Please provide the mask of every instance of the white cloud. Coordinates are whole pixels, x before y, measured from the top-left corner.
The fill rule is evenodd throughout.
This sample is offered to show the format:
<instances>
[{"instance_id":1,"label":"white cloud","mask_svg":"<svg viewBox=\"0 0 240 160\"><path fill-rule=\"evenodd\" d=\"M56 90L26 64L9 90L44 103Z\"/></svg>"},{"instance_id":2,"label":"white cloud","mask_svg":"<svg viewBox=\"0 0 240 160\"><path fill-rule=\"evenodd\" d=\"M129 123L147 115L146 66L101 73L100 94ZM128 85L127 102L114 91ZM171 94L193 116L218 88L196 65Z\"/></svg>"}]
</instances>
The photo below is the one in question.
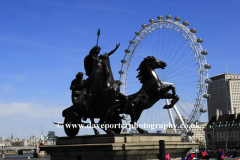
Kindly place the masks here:
<instances>
[{"instance_id":1,"label":"white cloud","mask_svg":"<svg viewBox=\"0 0 240 160\"><path fill-rule=\"evenodd\" d=\"M20 81L24 79L25 79L25 77L21 75L17 76L16 77L16 82Z\"/></svg>"},{"instance_id":2,"label":"white cloud","mask_svg":"<svg viewBox=\"0 0 240 160\"><path fill-rule=\"evenodd\" d=\"M37 93L41 95L46 95L49 91L42 91L40 92Z\"/></svg>"},{"instance_id":3,"label":"white cloud","mask_svg":"<svg viewBox=\"0 0 240 160\"><path fill-rule=\"evenodd\" d=\"M12 89L12 88L9 84L5 86L2 86L2 88L4 91L8 91Z\"/></svg>"},{"instance_id":4,"label":"white cloud","mask_svg":"<svg viewBox=\"0 0 240 160\"><path fill-rule=\"evenodd\" d=\"M67 106L64 108L60 106L58 107L55 106L57 105L52 105L53 106L52 108L50 103L46 106L42 105L43 104L25 103L16 103L6 104L0 103L0 111L1 109L0 115L1 119L8 118L13 119L17 118L18 119L38 119L55 118L53 117L57 118L61 117L62 110L66 108L67 108Z\"/></svg>"}]
</instances>

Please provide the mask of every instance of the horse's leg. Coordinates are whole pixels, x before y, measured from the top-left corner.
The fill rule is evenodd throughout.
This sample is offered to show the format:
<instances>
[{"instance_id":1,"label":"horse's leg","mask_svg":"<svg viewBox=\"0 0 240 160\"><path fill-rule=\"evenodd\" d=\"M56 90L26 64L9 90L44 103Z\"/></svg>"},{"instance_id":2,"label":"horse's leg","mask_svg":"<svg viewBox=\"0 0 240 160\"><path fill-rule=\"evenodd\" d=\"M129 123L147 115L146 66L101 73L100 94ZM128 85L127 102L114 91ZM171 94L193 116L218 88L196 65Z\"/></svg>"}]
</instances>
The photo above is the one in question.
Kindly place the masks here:
<instances>
[{"instance_id":1,"label":"horse's leg","mask_svg":"<svg viewBox=\"0 0 240 160\"><path fill-rule=\"evenodd\" d=\"M119 92L116 97L117 100L121 100L117 102L114 104L114 107L118 108L118 110L119 108L121 112L125 113L126 109L127 111L128 97L123 94Z\"/></svg>"},{"instance_id":2,"label":"horse's leg","mask_svg":"<svg viewBox=\"0 0 240 160\"><path fill-rule=\"evenodd\" d=\"M140 117L143 110L134 110L136 109L132 110L131 114L130 112L131 120L130 124L132 124L132 126L133 126L137 129L139 133L149 133L147 131L142 129L135 125L137 125L137 122Z\"/></svg>"},{"instance_id":3,"label":"horse's leg","mask_svg":"<svg viewBox=\"0 0 240 160\"><path fill-rule=\"evenodd\" d=\"M171 102L171 104L167 105L167 104L162 108L167 109L171 108L175 105L173 104L177 104L176 103L179 99L180 98L176 95L168 93L165 94L165 95L160 98L165 99L172 99Z\"/></svg>"},{"instance_id":4,"label":"horse's leg","mask_svg":"<svg viewBox=\"0 0 240 160\"><path fill-rule=\"evenodd\" d=\"M110 114L107 119L105 123L106 124L110 124L110 130L115 132L116 133L120 133L122 129L121 127L122 121L121 117L120 117L118 112L117 111L113 114Z\"/></svg>"},{"instance_id":5,"label":"horse's leg","mask_svg":"<svg viewBox=\"0 0 240 160\"><path fill-rule=\"evenodd\" d=\"M109 109L105 112L107 113L105 114L100 117L100 121L98 123L100 127L102 123L103 125L104 123L103 129L101 126L102 131L103 130L108 134L115 134L115 132L106 127L106 124L105 123L108 118L111 111L111 109ZM109 125L108 123L107 125Z\"/></svg>"},{"instance_id":6,"label":"horse's leg","mask_svg":"<svg viewBox=\"0 0 240 160\"><path fill-rule=\"evenodd\" d=\"M169 90L172 90L172 94L175 95L176 95L175 86L171 84L172 85L166 86L168 87L162 88L160 89L160 93L163 94L167 93Z\"/></svg>"},{"instance_id":7,"label":"horse's leg","mask_svg":"<svg viewBox=\"0 0 240 160\"><path fill-rule=\"evenodd\" d=\"M169 86L172 91L173 99L172 97L171 103L172 107L179 99L180 98L176 95L175 86L171 84L170 86L169 84Z\"/></svg>"},{"instance_id":8,"label":"horse's leg","mask_svg":"<svg viewBox=\"0 0 240 160\"><path fill-rule=\"evenodd\" d=\"M131 116L131 120L130 124L132 124L134 126L136 122L136 113L134 107L129 114Z\"/></svg>"},{"instance_id":9,"label":"horse's leg","mask_svg":"<svg viewBox=\"0 0 240 160\"><path fill-rule=\"evenodd\" d=\"M140 117L143 110L138 110L136 113L136 123ZM143 128L138 127L135 129L137 129L139 133L149 133L147 131L142 129Z\"/></svg>"},{"instance_id":10,"label":"horse's leg","mask_svg":"<svg viewBox=\"0 0 240 160\"><path fill-rule=\"evenodd\" d=\"M94 117L93 110L90 111L90 116L91 124L93 128L95 135L100 135L99 131L95 128L95 124Z\"/></svg>"}]
</instances>

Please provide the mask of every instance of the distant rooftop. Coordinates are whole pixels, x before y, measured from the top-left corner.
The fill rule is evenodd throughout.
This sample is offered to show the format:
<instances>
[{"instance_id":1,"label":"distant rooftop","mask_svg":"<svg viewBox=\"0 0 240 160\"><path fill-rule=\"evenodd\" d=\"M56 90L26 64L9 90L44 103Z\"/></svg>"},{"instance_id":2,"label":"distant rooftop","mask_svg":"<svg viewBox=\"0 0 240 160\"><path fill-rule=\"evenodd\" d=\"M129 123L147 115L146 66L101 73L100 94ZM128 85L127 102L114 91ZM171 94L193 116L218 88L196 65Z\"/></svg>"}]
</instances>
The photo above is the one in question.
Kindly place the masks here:
<instances>
[{"instance_id":1,"label":"distant rooftop","mask_svg":"<svg viewBox=\"0 0 240 160\"><path fill-rule=\"evenodd\" d=\"M210 78L212 80L219 77L223 78L225 78L220 76L230 75L237 75L238 77L238 74L236 73L223 73L219 74ZM239 74L239 76L240 76L240 75Z\"/></svg>"},{"instance_id":2,"label":"distant rooftop","mask_svg":"<svg viewBox=\"0 0 240 160\"><path fill-rule=\"evenodd\" d=\"M235 119L234 114L227 114L219 116L218 121L216 121L216 116L214 116L210 119L209 124L213 124L211 123L215 122L215 124L219 124L220 121L222 124L226 122L227 120L229 122L234 121L236 124L236 122L240 122L240 114L237 115L237 119Z\"/></svg>"}]
</instances>

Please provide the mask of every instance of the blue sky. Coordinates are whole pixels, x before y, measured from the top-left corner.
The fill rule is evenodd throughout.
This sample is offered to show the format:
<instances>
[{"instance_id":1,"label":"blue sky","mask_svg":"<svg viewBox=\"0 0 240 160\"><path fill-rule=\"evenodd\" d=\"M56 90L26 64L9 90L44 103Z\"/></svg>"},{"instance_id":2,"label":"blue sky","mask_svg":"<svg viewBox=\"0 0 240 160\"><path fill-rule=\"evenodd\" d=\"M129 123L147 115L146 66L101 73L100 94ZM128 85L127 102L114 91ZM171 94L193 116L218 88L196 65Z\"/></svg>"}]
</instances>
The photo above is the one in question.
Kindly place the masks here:
<instances>
[{"instance_id":1,"label":"blue sky","mask_svg":"<svg viewBox=\"0 0 240 160\"><path fill-rule=\"evenodd\" d=\"M205 41L202 44L203 49L208 50L207 62L213 67L209 70L209 77L226 72L226 65L229 73L239 73L240 64L238 63L240 60L239 52L240 48L239 29L240 22L238 21L240 2L236 0L229 1L225 0L220 1L214 0L209 1L205 0L199 1L186 0L182 1L175 0L169 1L158 0L140 1L112 1L108 0L100 1L72 1L54 0L48 1L32 0L11 0L13 1L2 0L0 3L0 57L1 61L0 66L0 136L8 137L13 133L15 138L18 135L20 127L23 126L21 131L20 138L28 138L30 133L30 127L32 127L32 134L40 136L42 125L45 136L49 130L56 131L57 136L65 136L64 131L56 128L52 122L63 122L61 115L62 110L71 105L71 93L69 89L71 82L79 71L84 72L83 60L91 48L96 44L97 32L98 28L101 28L101 34L99 40L99 44L102 48L101 53L108 52L115 48L116 43L120 43L120 47L111 57L111 64L115 79L119 79L118 71L121 69L121 61L124 56L124 50L129 46L129 40L135 36L134 32L141 29L141 25L145 23L148 24L149 19L156 19L160 15L164 16L169 14L174 17L179 16L183 21L187 20L190 24L189 28L195 28L199 31L195 35ZM79 134L93 134L93 132L88 130L81 130ZM201 121L207 121L207 113L201 117Z\"/></svg>"}]
</instances>

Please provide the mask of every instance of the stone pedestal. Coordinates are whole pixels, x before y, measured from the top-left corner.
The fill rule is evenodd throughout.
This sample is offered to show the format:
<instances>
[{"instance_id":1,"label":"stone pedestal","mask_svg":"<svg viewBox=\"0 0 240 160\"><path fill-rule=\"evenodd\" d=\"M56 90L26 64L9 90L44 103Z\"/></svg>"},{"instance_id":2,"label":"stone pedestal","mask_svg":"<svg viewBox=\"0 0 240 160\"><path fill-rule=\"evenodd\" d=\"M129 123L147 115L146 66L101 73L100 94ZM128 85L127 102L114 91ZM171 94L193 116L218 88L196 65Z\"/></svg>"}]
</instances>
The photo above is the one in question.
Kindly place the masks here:
<instances>
[{"instance_id":1,"label":"stone pedestal","mask_svg":"<svg viewBox=\"0 0 240 160\"><path fill-rule=\"evenodd\" d=\"M186 156L186 152L190 150L191 148L195 148L199 146L199 143L181 142L180 135L159 134L122 134L110 135L88 136L66 137L59 137L56 142L56 146L45 147L41 147L40 150L46 152L51 155L51 160L135 160L158 159L159 151L159 140L165 140L165 152L169 154L172 160L177 159L182 159Z\"/></svg>"}]
</instances>

